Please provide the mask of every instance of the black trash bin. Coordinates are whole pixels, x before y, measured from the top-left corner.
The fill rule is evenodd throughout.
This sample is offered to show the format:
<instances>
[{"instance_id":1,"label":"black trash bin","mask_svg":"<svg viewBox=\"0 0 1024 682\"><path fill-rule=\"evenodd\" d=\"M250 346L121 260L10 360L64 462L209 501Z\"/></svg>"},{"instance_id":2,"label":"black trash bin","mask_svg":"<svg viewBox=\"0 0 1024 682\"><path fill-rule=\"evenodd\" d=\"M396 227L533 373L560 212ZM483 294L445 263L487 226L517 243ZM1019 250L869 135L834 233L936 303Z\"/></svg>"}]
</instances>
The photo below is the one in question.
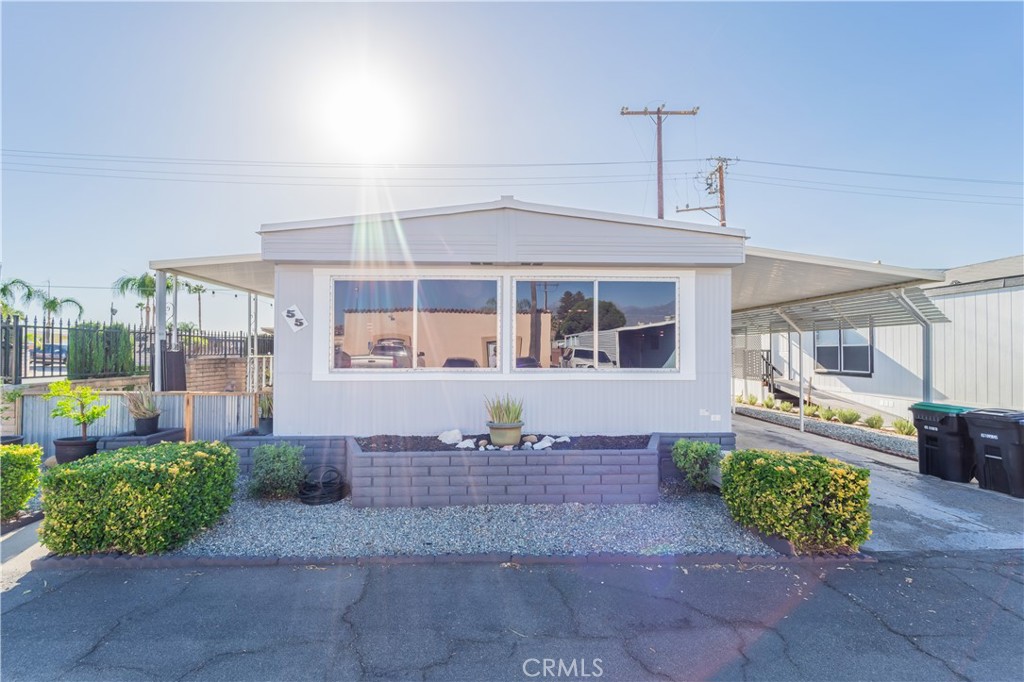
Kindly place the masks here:
<instances>
[{"instance_id":1,"label":"black trash bin","mask_svg":"<svg viewBox=\"0 0 1024 682\"><path fill-rule=\"evenodd\" d=\"M981 488L1006 493L1019 498L1024 497L1024 412L1007 409L980 409L963 414L976 455L977 465L976 475Z\"/></svg>"},{"instance_id":2,"label":"black trash bin","mask_svg":"<svg viewBox=\"0 0 1024 682\"><path fill-rule=\"evenodd\" d=\"M919 473L936 476L944 480L960 482L970 482L974 476L975 464L972 443L967 434L966 424L963 420L963 415L973 409L968 407L924 402L919 402L910 407L914 417L914 423L918 433Z\"/></svg>"}]
</instances>

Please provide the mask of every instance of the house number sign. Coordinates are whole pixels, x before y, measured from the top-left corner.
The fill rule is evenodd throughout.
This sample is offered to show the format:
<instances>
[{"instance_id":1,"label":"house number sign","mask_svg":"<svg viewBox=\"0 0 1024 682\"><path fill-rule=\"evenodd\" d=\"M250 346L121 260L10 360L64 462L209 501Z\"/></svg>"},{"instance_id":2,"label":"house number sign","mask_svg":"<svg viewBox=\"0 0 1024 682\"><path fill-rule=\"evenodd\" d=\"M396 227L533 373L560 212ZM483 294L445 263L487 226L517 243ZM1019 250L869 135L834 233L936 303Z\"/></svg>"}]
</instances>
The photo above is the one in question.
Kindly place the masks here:
<instances>
[{"instance_id":1,"label":"house number sign","mask_svg":"<svg viewBox=\"0 0 1024 682\"><path fill-rule=\"evenodd\" d=\"M293 305L283 311L283 315L294 333L307 326L307 321L297 306Z\"/></svg>"}]
</instances>

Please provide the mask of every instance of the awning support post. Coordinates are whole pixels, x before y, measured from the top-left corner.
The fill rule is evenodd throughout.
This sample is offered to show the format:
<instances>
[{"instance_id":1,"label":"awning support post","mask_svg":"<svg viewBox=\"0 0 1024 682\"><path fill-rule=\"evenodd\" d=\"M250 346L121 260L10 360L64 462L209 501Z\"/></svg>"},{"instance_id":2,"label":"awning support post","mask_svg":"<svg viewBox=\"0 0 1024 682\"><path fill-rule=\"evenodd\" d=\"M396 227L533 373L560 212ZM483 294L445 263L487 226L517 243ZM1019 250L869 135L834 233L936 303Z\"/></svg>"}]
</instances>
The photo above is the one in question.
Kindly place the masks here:
<instances>
[{"instance_id":1,"label":"awning support post","mask_svg":"<svg viewBox=\"0 0 1024 682\"><path fill-rule=\"evenodd\" d=\"M153 386L154 392L159 392L163 390L162 371L162 353L163 345L166 339L166 299L167 290L166 273L162 271L157 271L156 276L155 306L154 317L155 321L154 356L154 373Z\"/></svg>"},{"instance_id":2,"label":"awning support post","mask_svg":"<svg viewBox=\"0 0 1024 682\"><path fill-rule=\"evenodd\" d=\"M906 295L906 289L902 289L897 293L893 294L894 298L917 320L922 330L922 400L926 402L933 402L933 366L932 343L932 324L921 312Z\"/></svg>"},{"instance_id":3,"label":"awning support post","mask_svg":"<svg viewBox=\"0 0 1024 682\"><path fill-rule=\"evenodd\" d=\"M172 311L172 334L171 349L175 351L179 350L179 332L178 327L179 323L178 316L178 276L173 274L173 288Z\"/></svg>"},{"instance_id":4,"label":"awning support post","mask_svg":"<svg viewBox=\"0 0 1024 682\"><path fill-rule=\"evenodd\" d=\"M776 311L798 334L798 378L799 396L798 400L799 420L799 431L805 432L804 417L804 388L803 375L804 357L802 341L802 329L781 309L776 309Z\"/></svg>"}]
</instances>

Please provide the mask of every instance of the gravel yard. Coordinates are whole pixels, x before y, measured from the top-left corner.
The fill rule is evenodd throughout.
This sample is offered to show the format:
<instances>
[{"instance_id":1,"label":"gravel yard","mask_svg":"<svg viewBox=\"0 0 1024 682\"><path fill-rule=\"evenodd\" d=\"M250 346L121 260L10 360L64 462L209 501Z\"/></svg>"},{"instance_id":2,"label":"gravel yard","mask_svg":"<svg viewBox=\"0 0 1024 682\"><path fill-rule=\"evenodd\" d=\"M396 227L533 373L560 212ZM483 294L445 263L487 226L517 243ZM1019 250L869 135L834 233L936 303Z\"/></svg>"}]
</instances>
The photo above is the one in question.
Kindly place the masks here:
<instances>
[{"instance_id":1,"label":"gravel yard","mask_svg":"<svg viewBox=\"0 0 1024 682\"><path fill-rule=\"evenodd\" d=\"M308 506L296 501L268 502L254 500L245 493L245 479L241 479L233 506L221 522L172 554L192 556L279 556L332 557L509 553L535 555L578 555L604 552L643 555L717 553L772 556L776 554L751 533L734 524L718 494L689 492L682 486L663 487L661 501L655 505L490 505L429 508L353 508L348 500L323 506Z\"/></svg>"}]
</instances>

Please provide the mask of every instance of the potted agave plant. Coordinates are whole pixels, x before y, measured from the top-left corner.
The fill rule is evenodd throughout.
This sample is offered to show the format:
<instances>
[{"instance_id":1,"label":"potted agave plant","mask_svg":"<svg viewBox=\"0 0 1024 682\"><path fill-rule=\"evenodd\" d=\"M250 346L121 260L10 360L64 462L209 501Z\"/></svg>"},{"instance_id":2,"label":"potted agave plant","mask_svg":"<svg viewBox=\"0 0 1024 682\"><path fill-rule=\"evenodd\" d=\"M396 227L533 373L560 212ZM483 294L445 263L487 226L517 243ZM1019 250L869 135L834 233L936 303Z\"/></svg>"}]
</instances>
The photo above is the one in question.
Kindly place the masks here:
<instances>
[{"instance_id":1,"label":"potted agave plant","mask_svg":"<svg viewBox=\"0 0 1024 682\"><path fill-rule=\"evenodd\" d=\"M258 430L258 435L271 435L273 432L273 393L265 392L259 395L258 404L259 413Z\"/></svg>"},{"instance_id":2,"label":"potted agave plant","mask_svg":"<svg viewBox=\"0 0 1024 682\"><path fill-rule=\"evenodd\" d=\"M487 424L490 432L490 439L492 444L499 447L518 444L521 438L523 406L523 401L507 395L491 399L485 398L485 405L489 420Z\"/></svg>"},{"instance_id":3,"label":"potted agave plant","mask_svg":"<svg viewBox=\"0 0 1024 682\"><path fill-rule=\"evenodd\" d=\"M97 449L98 437L87 437L87 427L104 416L109 409L109 405L97 405L100 396L92 387L80 386L73 388L69 380L65 379L49 385L44 398L48 399L58 398L57 404L50 414L54 418L62 417L70 419L81 427L81 437L59 438L54 440L55 449L54 454L59 465L96 453Z\"/></svg>"},{"instance_id":4,"label":"potted agave plant","mask_svg":"<svg viewBox=\"0 0 1024 682\"><path fill-rule=\"evenodd\" d=\"M148 436L158 432L159 418L161 413L156 404L153 392L147 387L125 393L124 398L128 410L135 421L135 436Z\"/></svg>"}]
</instances>

